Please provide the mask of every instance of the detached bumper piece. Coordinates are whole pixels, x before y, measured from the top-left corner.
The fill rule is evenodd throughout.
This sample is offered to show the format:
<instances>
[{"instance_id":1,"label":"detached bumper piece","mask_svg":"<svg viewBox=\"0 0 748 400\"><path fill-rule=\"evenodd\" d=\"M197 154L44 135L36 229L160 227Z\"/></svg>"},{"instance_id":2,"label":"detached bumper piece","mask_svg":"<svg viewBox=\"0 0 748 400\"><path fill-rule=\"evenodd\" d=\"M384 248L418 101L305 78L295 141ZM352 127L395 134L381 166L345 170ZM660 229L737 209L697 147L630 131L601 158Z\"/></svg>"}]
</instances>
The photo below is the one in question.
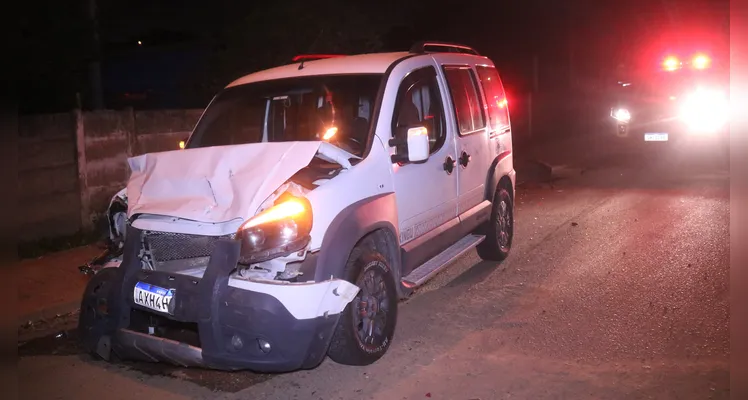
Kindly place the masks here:
<instances>
[{"instance_id":1,"label":"detached bumper piece","mask_svg":"<svg viewBox=\"0 0 748 400\"><path fill-rule=\"evenodd\" d=\"M151 335L141 333L125 329L121 329L116 332L116 342L119 348L128 353L136 353L136 358L143 358L147 361L164 361L184 367L204 367L206 364L202 356L202 349L191 345L173 340L161 338L154 339Z\"/></svg>"},{"instance_id":2,"label":"detached bumper piece","mask_svg":"<svg viewBox=\"0 0 748 400\"><path fill-rule=\"evenodd\" d=\"M142 270L138 255L142 232L130 226L121 266L98 274L90 282L83 297L79 330L83 344L88 350L108 359L112 351L120 358L156 362L166 362L185 367L201 367L224 370L248 369L260 372L282 372L316 367L324 358L340 314L326 313L322 316L306 319L296 319L279 299L269 294L228 286L230 272L236 267L240 248L239 242L229 239L221 239L216 242L207 268L202 278L166 272ZM133 296L135 285L139 282L173 290L174 294L166 312L154 311L134 303ZM302 303L310 299L298 298Z\"/></svg>"}]
</instances>

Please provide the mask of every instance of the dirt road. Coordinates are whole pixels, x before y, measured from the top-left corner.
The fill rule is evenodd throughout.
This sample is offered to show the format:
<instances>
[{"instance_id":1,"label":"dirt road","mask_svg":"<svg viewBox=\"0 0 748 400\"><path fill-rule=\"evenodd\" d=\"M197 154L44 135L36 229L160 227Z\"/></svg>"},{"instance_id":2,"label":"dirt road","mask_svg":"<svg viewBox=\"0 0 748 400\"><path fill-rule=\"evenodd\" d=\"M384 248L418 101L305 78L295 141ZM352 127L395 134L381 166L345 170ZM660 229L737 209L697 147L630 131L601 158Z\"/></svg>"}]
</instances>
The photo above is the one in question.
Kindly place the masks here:
<instances>
[{"instance_id":1,"label":"dirt road","mask_svg":"<svg viewBox=\"0 0 748 400\"><path fill-rule=\"evenodd\" d=\"M246 399L544 399L711 399L729 398L729 179L719 159L703 153L703 162L691 162L672 149L658 153L622 148L587 157L569 157L564 179L548 184L530 184L518 191L515 246L509 259L500 264L482 262L472 251L402 304L394 343L385 358L368 367L344 367L328 360L314 370L278 375L187 370L155 365L108 364L79 353L74 344L74 331L61 338L48 337L20 347L19 381L23 399L150 399L207 398Z\"/></svg>"}]
</instances>

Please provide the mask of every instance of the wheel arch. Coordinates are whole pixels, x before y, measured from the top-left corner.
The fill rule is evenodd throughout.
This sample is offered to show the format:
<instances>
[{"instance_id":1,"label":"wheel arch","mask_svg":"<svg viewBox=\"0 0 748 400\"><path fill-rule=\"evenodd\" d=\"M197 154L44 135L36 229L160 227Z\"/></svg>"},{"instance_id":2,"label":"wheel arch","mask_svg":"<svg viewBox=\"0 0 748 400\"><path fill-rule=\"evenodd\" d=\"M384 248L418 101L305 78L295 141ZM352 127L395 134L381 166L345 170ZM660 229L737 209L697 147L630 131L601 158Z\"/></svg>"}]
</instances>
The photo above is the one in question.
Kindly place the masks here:
<instances>
[{"instance_id":1,"label":"wheel arch","mask_svg":"<svg viewBox=\"0 0 748 400\"><path fill-rule=\"evenodd\" d=\"M512 197L514 197L514 186L512 180L509 176L508 172L505 171L506 168L501 168L500 165L503 161L512 155L512 151L505 151L498 155L493 161L489 168L485 190L485 198L493 203L493 197L496 190L499 185L506 188Z\"/></svg>"},{"instance_id":2,"label":"wheel arch","mask_svg":"<svg viewBox=\"0 0 748 400\"><path fill-rule=\"evenodd\" d=\"M499 180L498 185L497 183L497 188L500 187L506 189L510 196L513 201L514 199L514 189L511 178L507 175L503 175Z\"/></svg>"},{"instance_id":3,"label":"wheel arch","mask_svg":"<svg viewBox=\"0 0 748 400\"><path fill-rule=\"evenodd\" d=\"M351 253L356 246L368 241L378 251L382 253L390 264L393 271L395 282L399 282L401 271L401 264L397 226L397 211L394 192L371 197L352 204L343 209L332 221L325 232L319 252L316 258L316 264L314 276L316 282L323 281L331 277L342 278L346 264Z\"/></svg>"}]
</instances>

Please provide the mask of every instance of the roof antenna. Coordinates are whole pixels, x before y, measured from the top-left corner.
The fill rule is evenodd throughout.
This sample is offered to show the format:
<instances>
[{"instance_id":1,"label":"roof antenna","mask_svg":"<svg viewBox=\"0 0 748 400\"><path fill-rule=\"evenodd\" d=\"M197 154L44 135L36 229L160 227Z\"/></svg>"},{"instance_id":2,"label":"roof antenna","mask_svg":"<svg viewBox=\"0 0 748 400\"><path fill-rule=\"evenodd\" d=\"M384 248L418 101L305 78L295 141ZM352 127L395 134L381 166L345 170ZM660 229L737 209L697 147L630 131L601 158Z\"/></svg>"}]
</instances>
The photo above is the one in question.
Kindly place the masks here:
<instances>
[{"instance_id":1,"label":"roof antenna","mask_svg":"<svg viewBox=\"0 0 748 400\"><path fill-rule=\"evenodd\" d=\"M302 58L301 62L298 68L298 70L302 70L304 67L304 65L305 59Z\"/></svg>"}]
</instances>

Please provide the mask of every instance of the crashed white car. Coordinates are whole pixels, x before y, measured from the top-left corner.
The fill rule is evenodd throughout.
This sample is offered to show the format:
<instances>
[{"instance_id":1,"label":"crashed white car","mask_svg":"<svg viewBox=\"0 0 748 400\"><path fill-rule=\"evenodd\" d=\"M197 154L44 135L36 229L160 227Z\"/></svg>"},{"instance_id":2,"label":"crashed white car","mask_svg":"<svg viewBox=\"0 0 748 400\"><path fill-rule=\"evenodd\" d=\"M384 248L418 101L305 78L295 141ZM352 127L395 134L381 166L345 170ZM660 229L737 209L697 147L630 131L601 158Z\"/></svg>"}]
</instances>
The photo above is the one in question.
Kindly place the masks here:
<instances>
[{"instance_id":1,"label":"crashed white car","mask_svg":"<svg viewBox=\"0 0 748 400\"><path fill-rule=\"evenodd\" d=\"M114 251L98 267L83 295L79 331L86 349L107 359L111 356L228 370L285 371L316 367L327 355L339 363L364 366L381 358L392 343L399 302L460 255L476 247L481 258L500 261L508 255L512 244L514 185L511 132L506 99L499 75L491 60L464 46L439 43L418 43L408 52L332 57L301 57L291 64L247 75L228 85L208 106L183 149L129 158L131 174L126 190L114 197L108 214Z\"/></svg>"}]
</instances>

